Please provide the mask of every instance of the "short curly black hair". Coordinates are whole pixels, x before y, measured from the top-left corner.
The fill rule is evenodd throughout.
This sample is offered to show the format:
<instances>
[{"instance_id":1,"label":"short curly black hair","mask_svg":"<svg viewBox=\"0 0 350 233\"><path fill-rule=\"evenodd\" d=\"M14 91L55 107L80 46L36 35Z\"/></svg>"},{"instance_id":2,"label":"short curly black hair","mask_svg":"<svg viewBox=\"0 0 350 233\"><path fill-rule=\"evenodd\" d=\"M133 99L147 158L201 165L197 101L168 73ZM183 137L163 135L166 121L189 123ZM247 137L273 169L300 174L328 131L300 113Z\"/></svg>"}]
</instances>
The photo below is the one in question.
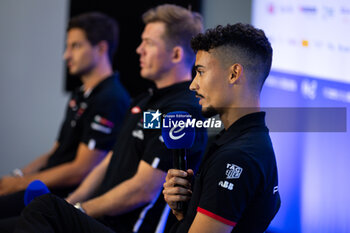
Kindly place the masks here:
<instances>
[{"instance_id":1,"label":"short curly black hair","mask_svg":"<svg viewBox=\"0 0 350 233\"><path fill-rule=\"evenodd\" d=\"M262 30L256 28L248 24L236 23L238 24L222 26L220 25L212 29L208 29L205 33L201 33L192 39L191 44L192 49L196 52L200 50L210 52L213 50L221 50L220 55L230 62L230 64L238 63L242 65L245 71L249 72L251 81L261 90L262 86L270 71L272 60L272 48L270 43Z\"/></svg>"},{"instance_id":2,"label":"short curly black hair","mask_svg":"<svg viewBox=\"0 0 350 233\"><path fill-rule=\"evenodd\" d=\"M67 31L73 28L77 28L82 29L85 33L87 38L91 45L95 45L102 41L106 41L108 45L108 53L110 61L112 62L114 54L116 50L118 43L119 29L118 24L115 19L102 13L98 12L89 12L74 17L70 19L67 29Z\"/></svg>"}]
</instances>

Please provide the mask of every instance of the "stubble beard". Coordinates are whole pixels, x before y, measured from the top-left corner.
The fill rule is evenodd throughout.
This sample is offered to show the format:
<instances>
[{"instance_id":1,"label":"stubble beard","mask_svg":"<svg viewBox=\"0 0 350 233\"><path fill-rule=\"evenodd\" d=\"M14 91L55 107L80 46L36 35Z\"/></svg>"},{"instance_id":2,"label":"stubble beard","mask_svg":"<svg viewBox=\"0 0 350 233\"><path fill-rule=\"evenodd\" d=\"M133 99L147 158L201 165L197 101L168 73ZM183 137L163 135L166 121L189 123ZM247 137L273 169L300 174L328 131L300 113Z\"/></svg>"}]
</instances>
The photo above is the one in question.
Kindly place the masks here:
<instances>
[{"instance_id":1,"label":"stubble beard","mask_svg":"<svg viewBox=\"0 0 350 233\"><path fill-rule=\"evenodd\" d=\"M202 114L205 118L209 118L214 116L220 113L213 107L211 106L208 107L204 109L203 107L202 110Z\"/></svg>"}]
</instances>

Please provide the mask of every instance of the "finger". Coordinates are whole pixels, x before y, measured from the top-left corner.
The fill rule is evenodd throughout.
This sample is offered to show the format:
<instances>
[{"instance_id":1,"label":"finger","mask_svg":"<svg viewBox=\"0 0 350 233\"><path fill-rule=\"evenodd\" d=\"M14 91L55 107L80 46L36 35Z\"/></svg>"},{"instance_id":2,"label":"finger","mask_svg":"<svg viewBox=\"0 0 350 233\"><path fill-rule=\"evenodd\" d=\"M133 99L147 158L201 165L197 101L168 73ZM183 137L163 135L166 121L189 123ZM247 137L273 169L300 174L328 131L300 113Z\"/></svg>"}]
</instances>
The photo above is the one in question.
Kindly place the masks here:
<instances>
[{"instance_id":1,"label":"finger","mask_svg":"<svg viewBox=\"0 0 350 233\"><path fill-rule=\"evenodd\" d=\"M165 188L167 187L182 186L188 188L192 187L191 186L190 182L189 181L189 180L179 177L172 177L172 178L168 180L168 181L163 184L164 189Z\"/></svg>"},{"instance_id":2,"label":"finger","mask_svg":"<svg viewBox=\"0 0 350 233\"><path fill-rule=\"evenodd\" d=\"M172 177L170 173L168 172L166 176L165 181L168 182Z\"/></svg>"},{"instance_id":3,"label":"finger","mask_svg":"<svg viewBox=\"0 0 350 233\"><path fill-rule=\"evenodd\" d=\"M173 177L171 181L174 183L174 186L182 186L186 188L190 188L191 186L191 184L189 180L187 179L182 178L178 177Z\"/></svg>"},{"instance_id":4,"label":"finger","mask_svg":"<svg viewBox=\"0 0 350 233\"><path fill-rule=\"evenodd\" d=\"M192 177L194 175L194 171L192 169L188 169L187 172L189 177Z\"/></svg>"},{"instance_id":5,"label":"finger","mask_svg":"<svg viewBox=\"0 0 350 233\"><path fill-rule=\"evenodd\" d=\"M186 201L190 200L191 196L185 195L164 195L164 198L167 203L172 207L172 209L176 208L177 205L176 202Z\"/></svg>"},{"instance_id":6,"label":"finger","mask_svg":"<svg viewBox=\"0 0 350 233\"><path fill-rule=\"evenodd\" d=\"M165 197L166 204L167 203L172 210L176 210L177 206L177 202L169 201L170 200L167 201Z\"/></svg>"},{"instance_id":7,"label":"finger","mask_svg":"<svg viewBox=\"0 0 350 233\"><path fill-rule=\"evenodd\" d=\"M168 171L168 175L172 177L176 176L179 177L186 177L188 176L187 172L182 170L176 169L171 169Z\"/></svg>"},{"instance_id":8,"label":"finger","mask_svg":"<svg viewBox=\"0 0 350 233\"><path fill-rule=\"evenodd\" d=\"M177 187L170 187L163 190L163 194L170 195L191 195L192 193L192 191L191 190L180 186L175 186Z\"/></svg>"}]
</instances>

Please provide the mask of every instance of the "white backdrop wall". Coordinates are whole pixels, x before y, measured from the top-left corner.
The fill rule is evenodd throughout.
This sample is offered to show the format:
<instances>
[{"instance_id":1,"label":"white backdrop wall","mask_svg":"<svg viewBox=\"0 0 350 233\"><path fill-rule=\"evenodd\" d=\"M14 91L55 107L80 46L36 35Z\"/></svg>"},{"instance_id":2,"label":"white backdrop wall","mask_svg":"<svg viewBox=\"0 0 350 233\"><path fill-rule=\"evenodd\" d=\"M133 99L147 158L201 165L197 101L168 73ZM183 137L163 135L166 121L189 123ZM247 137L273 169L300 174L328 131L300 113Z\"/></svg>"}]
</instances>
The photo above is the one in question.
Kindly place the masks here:
<instances>
[{"instance_id":1,"label":"white backdrop wall","mask_svg":"<svg viewBox=\"0 0 350 233\"><path fill-rule=\"evenodd\" d=\"M62 120L67 98L63 91L64 87L64 64L62 58L64 48L65 32L68 8L68 0L53 1L33 0L0 0L0 7L0 110L0 176L8 173L14 168L23 166L36 157L50 149L56 137Z\"/></svg>"},{"instance_id":2,"label":"white backdrop wall","mask_svg":"<svg viewBox=\"0 0 350 233\"><path fill-rule=\"evenodd\" d=\"M239 22L244 23L251 23L252 0L202 0L202 12L204 19L205 28L211 28L216 26L219 24L223 25L230 24L234 24Z\"/></svg>"}]
</instances>

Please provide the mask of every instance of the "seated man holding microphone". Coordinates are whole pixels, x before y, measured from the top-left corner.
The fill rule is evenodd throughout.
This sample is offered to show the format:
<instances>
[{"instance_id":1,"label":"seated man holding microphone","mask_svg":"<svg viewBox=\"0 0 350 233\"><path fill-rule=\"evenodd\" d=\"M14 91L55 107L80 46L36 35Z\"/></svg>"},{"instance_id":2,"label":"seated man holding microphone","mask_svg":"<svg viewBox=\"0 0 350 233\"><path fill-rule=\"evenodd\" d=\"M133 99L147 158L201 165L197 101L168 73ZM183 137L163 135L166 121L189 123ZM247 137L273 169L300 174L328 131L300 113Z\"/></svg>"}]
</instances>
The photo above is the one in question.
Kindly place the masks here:
<instances>
[{"instance_id":1,"label":"seated man holding microphone","mask_svg":"<svg viewBox=\"0 0 350 233\"><path fill-rule=\"evenodd\" d=\"M260 93L265 80L270 72L272 57L272 48L263 31L257 29L250 25L236 24L207 30L205 34L198 34L191 42L192 48L197 52L195 66L197 74L190 87L196 94L202 107L202 114L208 117L219 114L225 128L210 146L200 165L198 172L194 178L194 184L190 185L190 179L195 175L191 169L186 171L175 169L169 170L163 192L166 201L179 221L170 232L182 233L186 232L195 233L224 233L228 232L257 233L264 232L279 209L280 205L280 198L278 190L277 167L273 148L265 122L265 113L260 111ZM178 202L188 202L188 210L178 209Z\"/></svg>"}]
</instances>

